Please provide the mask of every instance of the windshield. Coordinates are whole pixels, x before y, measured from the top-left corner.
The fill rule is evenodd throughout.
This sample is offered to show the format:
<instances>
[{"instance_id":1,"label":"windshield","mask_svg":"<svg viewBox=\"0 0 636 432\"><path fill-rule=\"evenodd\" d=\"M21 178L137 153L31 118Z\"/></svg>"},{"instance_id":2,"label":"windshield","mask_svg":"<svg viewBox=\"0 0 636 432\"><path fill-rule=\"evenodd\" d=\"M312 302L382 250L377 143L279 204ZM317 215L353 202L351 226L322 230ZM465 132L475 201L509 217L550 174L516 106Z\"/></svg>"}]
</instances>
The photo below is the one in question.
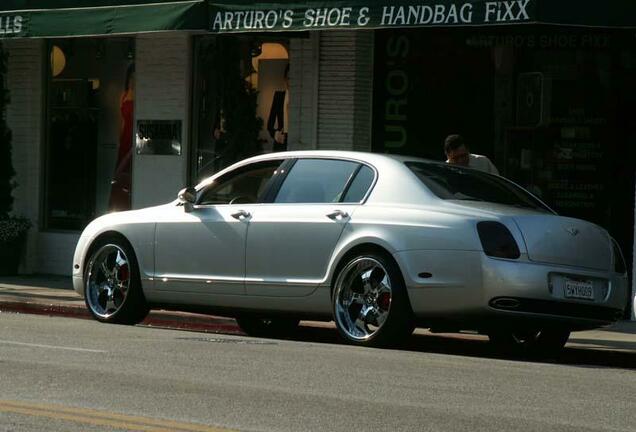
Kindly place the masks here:
<instances>
[{"instance_id":1,"label":"windshield","mask_svg":"<svg viewBox=\"0 0 636 432\"><path fill-rule=\"evenodd\" d=\"M434 194L443 200L457 200L480 201L533 209L546 212L552 211L525 190L510 182L500 177L484 173L476 170L448 165L420 162L404 162L407 166L428 188Z\"/></svg>"}]
</instances>

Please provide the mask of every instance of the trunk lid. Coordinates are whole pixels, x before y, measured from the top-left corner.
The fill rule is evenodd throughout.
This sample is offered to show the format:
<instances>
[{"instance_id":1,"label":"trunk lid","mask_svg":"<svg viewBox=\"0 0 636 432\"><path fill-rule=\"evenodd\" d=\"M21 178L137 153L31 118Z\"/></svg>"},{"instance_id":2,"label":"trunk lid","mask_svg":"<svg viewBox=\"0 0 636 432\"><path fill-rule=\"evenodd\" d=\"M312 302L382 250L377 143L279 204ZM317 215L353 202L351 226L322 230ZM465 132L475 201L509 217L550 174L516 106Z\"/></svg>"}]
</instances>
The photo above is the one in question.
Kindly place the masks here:
<instances>
[{"instance_id":1,"label":"trunk lid","mask_svg":"<svg viewBox=\"0 0 636 432\"><path fill-rule=\"evenodd\" d=\"M608 271L611 267L611 241L608 235L603 229L592 223L577 219L551 215L515 215L514 219L521 231L528 250L528 257L531 261L588 268Z\"/></svg>"}]
</instances>

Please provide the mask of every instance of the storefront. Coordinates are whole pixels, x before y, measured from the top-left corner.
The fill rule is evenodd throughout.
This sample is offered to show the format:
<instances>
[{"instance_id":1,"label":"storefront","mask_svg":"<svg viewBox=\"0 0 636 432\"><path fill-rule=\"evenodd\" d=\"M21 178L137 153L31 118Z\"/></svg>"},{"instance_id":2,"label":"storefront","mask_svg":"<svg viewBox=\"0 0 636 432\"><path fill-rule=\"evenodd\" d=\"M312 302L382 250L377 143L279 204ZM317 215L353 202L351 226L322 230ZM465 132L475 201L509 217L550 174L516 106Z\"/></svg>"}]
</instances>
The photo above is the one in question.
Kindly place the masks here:
<instances>
[{"instance_id":1,"label":"storefront","mask_svg":"<svg viewBox=\"0 0 636 432\"><path fill-rule=\"evenodd\" d=\"M595 1L549 0L396 2L384 5L367 2L316 1L267 3L194 0L43 0L30 3L7 1L0 13L0 37L10 55L8 80L13 99L7 116L14 135L14 162L17 174L16 209L38 223L31 233L23 271L65 274L80 231L90 220L106 212L147 206L172 200L177 191L249 155L286 149L333 149L404 153L441 160L443 137L454 132L463 134L474 152L488 155L505 176L531 189L562 214L588 219L603 225L618 239L629 263L633 262L635 131L631 125L633 103L636 98L636 3L626 0Z\"/></svg>"},{"instance_id":2,"label":"storefront","mask_svg":"<svg viewBox=\"0 0 636 432\"><path fill-rule=\"evenodd\" d=\"M495 29L458 29L452 32L430 29L377 31L375 42L374 132L373 151L415 155L438 160L444 158L443 141L448 134L457 133L463 135L473 152L488 155L503 175L532 191L560 214L592 221L606 228L619 242L628 262L632 261L634 222L634 180L636 164L636 128L632 120L636 110L636 38L634 32L584 29L566 29L538 25L519 29L507 27Z\"/></svg>"}]
</instances>

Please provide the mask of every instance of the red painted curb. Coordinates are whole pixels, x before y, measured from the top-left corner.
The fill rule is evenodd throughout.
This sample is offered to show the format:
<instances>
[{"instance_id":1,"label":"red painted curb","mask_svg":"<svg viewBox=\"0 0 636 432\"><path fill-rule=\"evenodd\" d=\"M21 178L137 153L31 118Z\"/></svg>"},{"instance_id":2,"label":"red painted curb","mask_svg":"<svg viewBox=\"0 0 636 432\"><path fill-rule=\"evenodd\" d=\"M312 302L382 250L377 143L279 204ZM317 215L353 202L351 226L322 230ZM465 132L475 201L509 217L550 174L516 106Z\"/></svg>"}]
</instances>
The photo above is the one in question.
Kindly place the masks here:
<instances>
[{"instance_id":1,"label":"red painted curb","mask_svg":"<svg viewBox=\"0 0 636 432\"><path fill-rule=\"evenodd\" d=\"M140 325L151 327L186 330L193 330L206 332L240 334L244 334L233 319L208 316L192 315L184 313L173 313L166 311L152 311L148 316ZM92 319L92 317L86 308L81 306L71 306L55 304L24 303L18 302L6 302L0 302L0 311L4 312L65 317L83 319Z\"/></svg>"}]
</instances>

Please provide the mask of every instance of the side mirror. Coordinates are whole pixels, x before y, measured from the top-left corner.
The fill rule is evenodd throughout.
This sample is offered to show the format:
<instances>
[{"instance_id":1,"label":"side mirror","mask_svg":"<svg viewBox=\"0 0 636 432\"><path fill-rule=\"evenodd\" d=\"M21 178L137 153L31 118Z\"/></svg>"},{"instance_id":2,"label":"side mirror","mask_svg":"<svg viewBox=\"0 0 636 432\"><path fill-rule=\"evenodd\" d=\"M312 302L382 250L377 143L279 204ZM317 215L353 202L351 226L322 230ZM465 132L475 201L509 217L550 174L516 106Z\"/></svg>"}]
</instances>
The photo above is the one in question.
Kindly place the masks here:
<instances>
[{"instance_id":1,"label":"side mirror","mask_svg":"<svg viewBox=\"0 0 636 432\"><path fill-rule=\"evenodd\" d=\"M196 201L196 189L192 187L188 187L181 190L178 195L179 205L183 205L186 212L191 212Z\"/></svg>"}]
</instances>

